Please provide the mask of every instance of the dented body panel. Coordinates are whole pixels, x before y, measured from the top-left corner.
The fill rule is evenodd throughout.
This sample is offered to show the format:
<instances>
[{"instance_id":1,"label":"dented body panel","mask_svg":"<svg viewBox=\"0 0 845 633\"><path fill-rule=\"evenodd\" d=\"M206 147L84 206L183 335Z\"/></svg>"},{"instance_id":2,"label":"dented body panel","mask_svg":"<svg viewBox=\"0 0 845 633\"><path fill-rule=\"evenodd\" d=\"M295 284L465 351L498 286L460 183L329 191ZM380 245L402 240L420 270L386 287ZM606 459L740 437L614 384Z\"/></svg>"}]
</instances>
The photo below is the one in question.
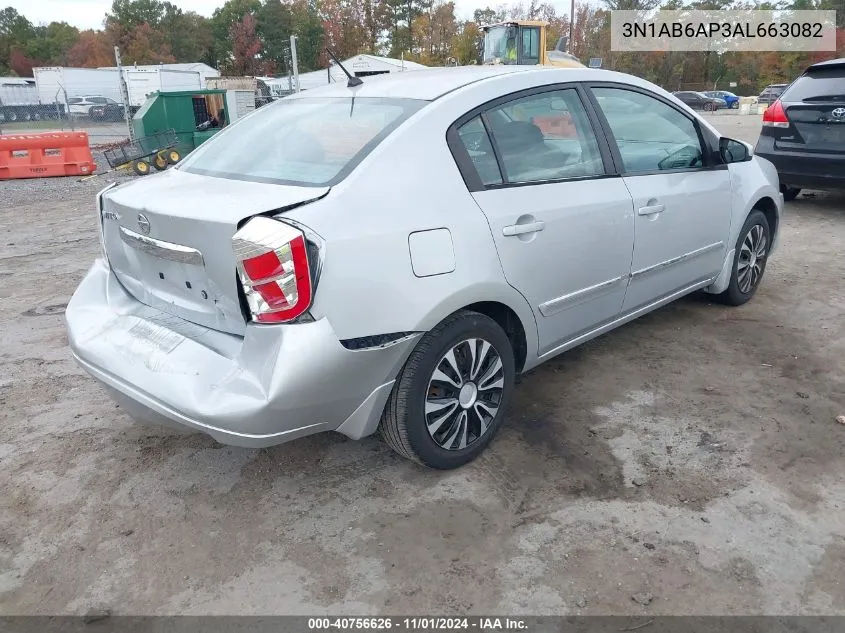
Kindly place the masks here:
<instances>
[{"instance_id":1,"label":"dented body panel","mask_svg":"<svg viewBox=\"0 0 845 633\"><path fill-rule=\"evenodd\" d=\"M327 319L297 325L247 326L242 337L194 324L145 305L130 296L101 259L96 261L70 302L66 312L71 353L86 370L108 386L130 414L144 422L177 423L209 434L227 445L266 446L316 432L339 429L355 438L374 432L382 409L395 377L417 337L411 334L386 346L350 351L340 343Z\"/></svg>"}]
</instances>

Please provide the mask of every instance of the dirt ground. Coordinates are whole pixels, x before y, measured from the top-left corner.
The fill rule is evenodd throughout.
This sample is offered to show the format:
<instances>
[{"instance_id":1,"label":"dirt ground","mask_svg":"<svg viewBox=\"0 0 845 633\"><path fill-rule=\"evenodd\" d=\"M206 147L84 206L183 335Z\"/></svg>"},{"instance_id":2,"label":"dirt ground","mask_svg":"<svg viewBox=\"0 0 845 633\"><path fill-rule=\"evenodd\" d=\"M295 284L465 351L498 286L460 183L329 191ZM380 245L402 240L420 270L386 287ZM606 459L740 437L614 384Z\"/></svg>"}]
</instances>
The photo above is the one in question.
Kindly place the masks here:
<instances>
[{"instance_id":1,"label":"dirt ground","mask_svg":"<svg viewBox=\"0 0 845 633\"><path fill-rule=\"evenodd\" d=\"M0 614L62 614L107 609L116 614L461 614L845 614L845 426L834 420L845 412L845 195L815 193L787 205L780 250L772 257L756 299L742 308L725 308L698 296L684 299L547 363L523 378L504 429L481 459L456 472L432 472L395 456L377 436L356 443L331 433L260 451L221 446L208 438L133 424L69 357L62 310L98 250L92 198L101 179L57 188L45 182L0 185ZM758 118L713 117L726 134L755 139Z\"/></svg>"}]
</instances>

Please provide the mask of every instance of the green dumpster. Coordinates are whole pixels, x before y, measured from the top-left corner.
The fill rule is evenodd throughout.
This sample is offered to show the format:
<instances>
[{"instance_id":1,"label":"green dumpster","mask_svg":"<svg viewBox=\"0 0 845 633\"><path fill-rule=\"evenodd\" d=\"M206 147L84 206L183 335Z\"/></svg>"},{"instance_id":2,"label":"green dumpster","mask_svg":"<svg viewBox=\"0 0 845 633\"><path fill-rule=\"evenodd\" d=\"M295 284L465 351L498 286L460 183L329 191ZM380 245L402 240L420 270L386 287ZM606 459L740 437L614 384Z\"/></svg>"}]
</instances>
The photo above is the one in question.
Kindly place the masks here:
<instances>
[{"instance_id":1,"label":"green dumpster","mask_svg":"<svg viewBox=\"0 0 845 633\"><path fill-rule=\"evenodd\" d=\"M176 131L179 142L178 148L184 156L231 122L226 107L226 90L198 90L196 91L160 92L152 94L134 116L132 122L133 130L137 138L146 137L172 129Z\"/></svg>"}]
</instances>

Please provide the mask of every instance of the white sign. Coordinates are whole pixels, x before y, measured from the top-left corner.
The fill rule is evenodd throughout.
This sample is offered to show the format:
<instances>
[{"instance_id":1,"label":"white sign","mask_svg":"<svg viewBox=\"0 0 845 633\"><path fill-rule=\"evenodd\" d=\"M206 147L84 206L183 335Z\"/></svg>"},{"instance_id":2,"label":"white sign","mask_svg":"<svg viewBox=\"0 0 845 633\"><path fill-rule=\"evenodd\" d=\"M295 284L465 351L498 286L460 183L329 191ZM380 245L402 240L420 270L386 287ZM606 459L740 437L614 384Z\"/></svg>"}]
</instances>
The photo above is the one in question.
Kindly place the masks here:
<instances>
[{"instance_id":1,"label":"white sign","mask_svg":"<svg viewBox=\"0 0 845 633\"><path fill-rule=\"evenodd\" d=\"M736 86L737 88L737 82L729 82L729 87L735 88Z\"/></svg>"},{"instance_id":2,"label":"white sign","mask_svg":"<svg viewBox=\"0 0 845 633\"><path fill-rule=\"evenodd\" d=\"M590 58L589 63L590 64L588 64L590 68L601 68L602 64L602 58Z\"/></svg>"}]
</instances>

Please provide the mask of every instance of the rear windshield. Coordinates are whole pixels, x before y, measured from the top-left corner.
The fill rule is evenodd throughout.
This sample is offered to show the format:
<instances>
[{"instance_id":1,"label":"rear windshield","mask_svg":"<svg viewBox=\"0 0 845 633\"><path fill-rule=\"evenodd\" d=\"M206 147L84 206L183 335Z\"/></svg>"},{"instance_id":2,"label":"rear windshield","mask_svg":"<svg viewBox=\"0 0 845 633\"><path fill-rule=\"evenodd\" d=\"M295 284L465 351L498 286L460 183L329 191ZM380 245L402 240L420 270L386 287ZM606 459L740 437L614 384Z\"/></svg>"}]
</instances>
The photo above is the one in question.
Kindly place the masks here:
<instances>
[{"instance_id":1,"label":"rear windshield","mask_svg":"<svg viewBox=\"0 0 845 633\"><path fill-rule=\"evenodd\" d=\"M373 148L402 122L428 102L418 100L375 98L316 98L283 99L271 105L265 106L203 144L182 163L181 169L189 173L257 182L305 186L330 186L342 180Z\"/></svg>"},{"instance_id":2,"label":"rear windshield","mask_svg":"<svg viewBox=\"0 0 845 633\"><path fill-rule=\"evenodd\" d=\"M845 67L813 71L799 77L782 96L783 100L789 102L806 101L845 100Z\"/></svg>"}]
</instances>

